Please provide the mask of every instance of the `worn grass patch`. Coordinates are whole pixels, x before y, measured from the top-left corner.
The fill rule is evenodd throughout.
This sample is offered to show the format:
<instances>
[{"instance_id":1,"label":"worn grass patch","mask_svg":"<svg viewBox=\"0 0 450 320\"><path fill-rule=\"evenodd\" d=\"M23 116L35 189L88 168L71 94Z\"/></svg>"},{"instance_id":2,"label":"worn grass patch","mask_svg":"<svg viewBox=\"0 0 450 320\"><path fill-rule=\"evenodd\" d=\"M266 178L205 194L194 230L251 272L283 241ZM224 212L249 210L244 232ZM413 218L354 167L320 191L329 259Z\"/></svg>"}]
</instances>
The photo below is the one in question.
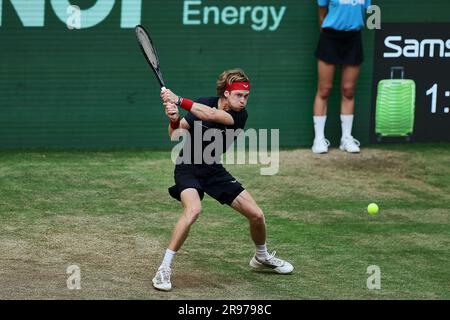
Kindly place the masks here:
<instances>
[{"instance_id":1,"label":"worn grass patch","mask_svg":"<svg viewBox=\"0 0 450 320\"><path fill-rule=\"evenodd\" d=\"M256 273L250 270L248 264L254 250L249 234L247 221L237 213L206 196L203 202L203 211L173 263L173 291L165 293L152 290L151 279L161 260L173 227L180 213L180 204L168 196L167 189L173 182L173 168L169 152L155 151L69 152L0 152L0 299L342 299L450 299L450 144L365 147L361 154L351 155L333 149L329 154L318 156L305 149L281 151L280 170L276 176L260 176L260 165L226 165L230 172L236 176L253 195L265 212L268 229L269 250L276 249L280 257L290 260L296 268L293 274L286 276ZM382 274L381 290L367 290L367 268L370 264L379 266ZM81 290L68 290L66 268L75 264L81 268ZM381 211L375 216L367 215L366 208L369 202L378 202Z\"/></svg>"}]
</instances>

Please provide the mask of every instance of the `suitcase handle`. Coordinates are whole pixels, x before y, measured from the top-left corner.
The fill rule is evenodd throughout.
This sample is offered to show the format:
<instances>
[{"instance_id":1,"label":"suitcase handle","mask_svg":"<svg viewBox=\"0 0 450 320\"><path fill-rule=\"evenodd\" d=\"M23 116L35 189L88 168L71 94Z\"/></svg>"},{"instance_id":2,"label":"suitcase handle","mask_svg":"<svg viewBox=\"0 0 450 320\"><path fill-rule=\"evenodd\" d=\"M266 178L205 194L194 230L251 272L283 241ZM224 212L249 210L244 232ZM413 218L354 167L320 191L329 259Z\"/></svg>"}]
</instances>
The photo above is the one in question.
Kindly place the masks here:
<instances>
[{"instance_id":1,"label":"suitcase handle","mask_svg":"<svg viewBox=\"0 0 450 320\"><path fill-rule=\"evenodd\" d=\"M396 70L401 71L401 79L404 79L405 69L404 67L400 66L398 67L391 67L391 79L394 79L394 74Z\"/></svg>"}]
</instances>

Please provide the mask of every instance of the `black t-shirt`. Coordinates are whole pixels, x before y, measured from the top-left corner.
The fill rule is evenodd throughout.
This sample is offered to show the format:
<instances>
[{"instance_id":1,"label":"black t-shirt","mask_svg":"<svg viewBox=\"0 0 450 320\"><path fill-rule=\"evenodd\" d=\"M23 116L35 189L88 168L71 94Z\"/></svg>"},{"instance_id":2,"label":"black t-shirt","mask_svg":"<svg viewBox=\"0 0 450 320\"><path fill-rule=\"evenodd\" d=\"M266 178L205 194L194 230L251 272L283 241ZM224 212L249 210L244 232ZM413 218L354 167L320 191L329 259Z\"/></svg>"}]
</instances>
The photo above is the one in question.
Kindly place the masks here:
<instances>
[{"instance_id":1,"label":"black t-shirt","mask_svg":"<svg viewBox=\"0 0 450 320\"><path fill-rule=\"evenodd\" d=\"M184 151L188 147L190 147L191 163L198 163L200 148L195 148L196 142L202 141L201 154L205 155L205 148L208 148L206 154L211 154L216 160L214 161L218 164L221 154L225 152L236 139L239 133L244 129L248 116L246 109L240 111L228 110L224 111L231 115L234 121L234 125L226 125L218 123L206 121L202 121L189 111L184 118L188 123L190 127L189 131L190 135L190 140L185 140ZM195 102L214 108L218 108L219 97L206 97L195 100ZM216 141L217 136L222 136L221 141ZM202 155L201 160L203 164L205 162ZM183 149L180 154L180 157L183 156ZM197 159L193 158L197 152ZM200 137L197 136L201 133Z\"/></svg>"}]
</instances>

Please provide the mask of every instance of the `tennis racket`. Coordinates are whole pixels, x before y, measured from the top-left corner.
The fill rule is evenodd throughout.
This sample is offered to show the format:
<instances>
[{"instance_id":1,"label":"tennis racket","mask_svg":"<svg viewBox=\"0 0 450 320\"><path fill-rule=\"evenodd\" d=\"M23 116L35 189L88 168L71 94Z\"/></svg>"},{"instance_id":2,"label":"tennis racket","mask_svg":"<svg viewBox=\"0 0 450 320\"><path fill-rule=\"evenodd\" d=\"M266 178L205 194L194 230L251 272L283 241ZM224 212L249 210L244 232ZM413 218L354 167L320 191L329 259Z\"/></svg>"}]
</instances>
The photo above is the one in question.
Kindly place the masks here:
<instances>
[{"instance_id":1,"label":"tennis racket","mask_svg":"<svg viewBox=\"0 0 450 320\"><path fill-rule=\"evenodd\" d=\"M161 91L164 92L166 88L163 76L160 67L159 58L155 47L148 33L142 25L136 25L135 30L136 36L141 50L154 73L160 85ZM175 114L174 112L170 114Z\"/></svg>"},{"instance_id":2,"label":"tennis racket","mask_svg":"<svg viewBox=\"0 0 450 320\"><path fill-rule=\"evenodd\" d=\"M148 33L142 25L136 25L135 30L136 36L140 47L143 54L153 71L161 87L161 91L165 91L166 88L162 73L160 69L160 65L158 55L155 47Z\"/></svg>"}]
</instances>

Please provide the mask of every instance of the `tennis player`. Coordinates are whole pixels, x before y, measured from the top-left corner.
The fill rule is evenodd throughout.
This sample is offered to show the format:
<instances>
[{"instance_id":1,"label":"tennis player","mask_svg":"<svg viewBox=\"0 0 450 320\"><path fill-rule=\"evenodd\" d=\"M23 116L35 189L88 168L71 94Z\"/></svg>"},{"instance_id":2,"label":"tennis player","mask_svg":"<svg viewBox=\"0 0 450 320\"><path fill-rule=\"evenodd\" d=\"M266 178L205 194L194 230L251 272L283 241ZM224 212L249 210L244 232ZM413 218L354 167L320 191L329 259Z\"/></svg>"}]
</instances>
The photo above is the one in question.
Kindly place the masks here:
<instances>
[{"instance_id":1,"label":"tennis player","mask_svg":"<svg viewBox=\"0 0 450 320\"><path fill-rule=\"evenodd\" d=\"M361 31L364 25L366 9L371 5L371 0L318 0L319 10L319 21L321 28L321 32L315 55L318 60L318 87L314 103L313 114L315 137L312 148L313 153L327 153L330 143L325 137L324 131L327 115L328 99L330 95L337 64L342 66L341 81L341 121L342 135L340 143L340 149L351 153L360 153L360 142L352 137L352 132L355 104L355 91L360 71L364 58Z\"/></svg>"},{"instance_id":2,"label":"tennis player","mask_svg":"<svg viewBox=\"0 0 450 320\"><path fill-rule=\"evenodd\" d=\"M176 252L180 249L187 237L191 226L197 219L201 211L201 201L206 193L221 203L229 205L248 219L250 226L250 232L252 239L256 246L256 251L250 262L251 267L258 270L268 270L282 274L287 274L293 272L293 266L287 262L275 257L275 251L269 255L266 245L266 226L263 212L247 190L219 163L208 164L202 159L200 163L195 163L195 155L193 151L191 156L182 158L193 160L177 164L174 171L175 185L169 188L169 195L182 202L183 212L174 228L169 246L166 251L162 262L153 279L153 286L157 289L165 291L171 290L171 264ZM217 82L217 97L200 98L194 102L188 99L178 96L168 89L161 94L166 114L170 118L169 135L174 134L175 129L180 128L188 130L191 136L184 147L180 157L187 147L191 150L195 150L194 141L197 140L194 135L210 130L218 130L223 136L223 141L226 141L225 130L237 129L244 129L247 118L246 107L250 92L250 81L246 74L240 69L223 71ZM186 116L181 118L178 111L178 106L188 111ZM199 149L202 153L209 144L214 142L202 141L202 147ZM196 125L201 127L202 131L194 130ZM221 156L215 153L215 157Z\"/></svg>"}]
</instances>

